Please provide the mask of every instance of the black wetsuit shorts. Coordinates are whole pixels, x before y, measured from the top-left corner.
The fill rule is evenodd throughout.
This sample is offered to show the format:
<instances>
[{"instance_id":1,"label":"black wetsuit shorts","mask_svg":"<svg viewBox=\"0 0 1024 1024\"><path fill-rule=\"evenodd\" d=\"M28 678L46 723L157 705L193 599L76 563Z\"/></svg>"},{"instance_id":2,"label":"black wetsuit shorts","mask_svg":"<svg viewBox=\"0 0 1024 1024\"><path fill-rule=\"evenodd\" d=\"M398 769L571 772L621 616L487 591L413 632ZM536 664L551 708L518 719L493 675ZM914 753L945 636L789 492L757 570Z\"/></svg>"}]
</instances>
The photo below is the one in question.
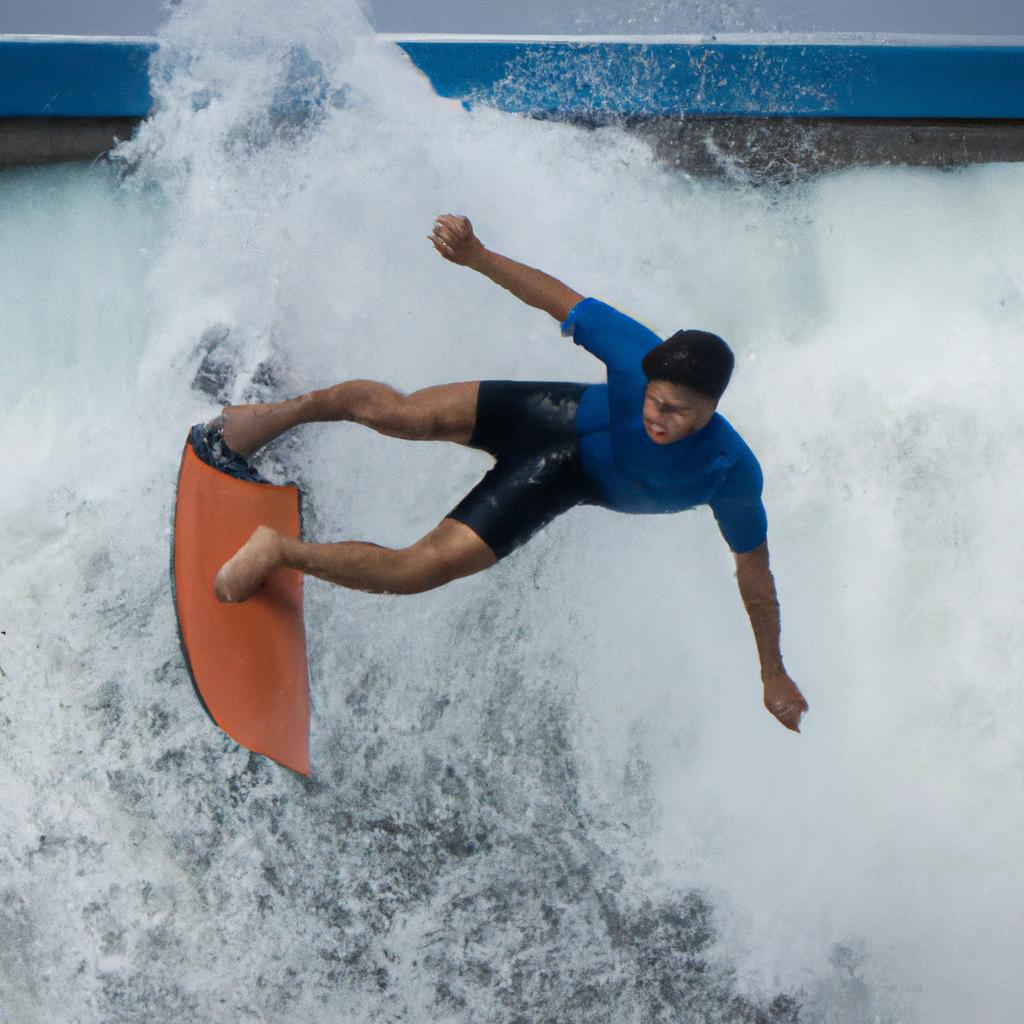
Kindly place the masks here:
<instances>
[{"instance_id":1,"label":"black wetsuit shorts","mask_svg":"<svg viewBox=\"0 0 1024 1024\"><path fill-rule=\"evenodd\" d=\"M448 516L472 528L501 559L525 542L557 516L578 504L602 504L596 485L584 473L574 424L577 409L586 384L572 383L505 381L484 381L480 384L475 427L469 445L489 452L497 462Z\"/></svg>"}]
</instances>

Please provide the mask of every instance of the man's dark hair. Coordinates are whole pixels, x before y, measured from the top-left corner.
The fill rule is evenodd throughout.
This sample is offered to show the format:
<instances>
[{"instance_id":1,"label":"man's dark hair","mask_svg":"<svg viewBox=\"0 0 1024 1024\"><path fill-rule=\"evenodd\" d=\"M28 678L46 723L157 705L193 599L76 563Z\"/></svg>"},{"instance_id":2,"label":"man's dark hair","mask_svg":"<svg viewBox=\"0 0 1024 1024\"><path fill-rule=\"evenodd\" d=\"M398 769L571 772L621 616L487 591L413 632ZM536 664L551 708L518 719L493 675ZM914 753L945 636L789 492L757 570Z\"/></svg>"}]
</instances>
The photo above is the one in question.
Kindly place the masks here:
<instances>
[{"instance_id":1,"label":"man's dark hair","mask_svg":"<svg viewBox=\"0 0 1024 1024\"><path fill-rule=\"evenodd\" d=\"M728 385L735 362L733 353L723 339L712 333L700 330L680 330L652 350L643 358L642 369L649 380L661 380L691 388L718 401Z\"/></svg>"}]
</instances>

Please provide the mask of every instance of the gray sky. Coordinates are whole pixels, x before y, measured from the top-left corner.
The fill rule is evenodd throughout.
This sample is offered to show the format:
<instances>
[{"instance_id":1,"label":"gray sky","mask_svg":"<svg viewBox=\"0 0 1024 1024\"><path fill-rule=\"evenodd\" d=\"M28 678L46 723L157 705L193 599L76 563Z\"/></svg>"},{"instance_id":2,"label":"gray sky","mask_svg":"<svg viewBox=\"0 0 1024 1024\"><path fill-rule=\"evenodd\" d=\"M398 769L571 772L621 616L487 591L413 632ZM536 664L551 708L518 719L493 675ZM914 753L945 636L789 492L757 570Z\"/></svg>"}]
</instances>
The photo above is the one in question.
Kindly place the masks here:
<instances>
[{"instance_id":1,"label":"gray sky","mask_svg":"<svg viewBox=\"0 0 1024 1024\"><path fill-rule=\"evenodd\" d=\"M493 5L476 0L363 0L376 29L389 32L512 33L670 33L766 31L835 31L928 34L1024 36L1024 3L1020 0L872 0L515 0ZM164 16L169 0L0 0L0 33L151 35Z\"/></svg>"}]
</instances>

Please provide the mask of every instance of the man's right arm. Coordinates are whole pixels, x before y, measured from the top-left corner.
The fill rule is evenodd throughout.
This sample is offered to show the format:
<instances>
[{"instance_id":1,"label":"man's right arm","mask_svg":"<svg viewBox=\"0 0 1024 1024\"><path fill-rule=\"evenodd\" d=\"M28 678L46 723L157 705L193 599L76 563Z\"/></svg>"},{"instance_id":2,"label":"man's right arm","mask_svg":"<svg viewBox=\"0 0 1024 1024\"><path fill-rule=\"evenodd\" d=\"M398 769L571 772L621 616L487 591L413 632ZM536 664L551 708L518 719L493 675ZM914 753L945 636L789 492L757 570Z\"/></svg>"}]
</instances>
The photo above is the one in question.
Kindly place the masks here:
<instances>
[{"instance_id":1,"label":"man's right arm","mask_svg":"<svg viewBox=\"0 0 1024 1024\"><path fill-rule=\"evenodd\" d=\"M582 295L555 278L537 269L518 262L487 249L475 235L470 221L467 217L444 214L436 219L430 240L440 255L451 262L476 270L510 292L526 304L545 311L560 322L565 320L574 306L583 299Z\"/></svg>"}]
</instances>

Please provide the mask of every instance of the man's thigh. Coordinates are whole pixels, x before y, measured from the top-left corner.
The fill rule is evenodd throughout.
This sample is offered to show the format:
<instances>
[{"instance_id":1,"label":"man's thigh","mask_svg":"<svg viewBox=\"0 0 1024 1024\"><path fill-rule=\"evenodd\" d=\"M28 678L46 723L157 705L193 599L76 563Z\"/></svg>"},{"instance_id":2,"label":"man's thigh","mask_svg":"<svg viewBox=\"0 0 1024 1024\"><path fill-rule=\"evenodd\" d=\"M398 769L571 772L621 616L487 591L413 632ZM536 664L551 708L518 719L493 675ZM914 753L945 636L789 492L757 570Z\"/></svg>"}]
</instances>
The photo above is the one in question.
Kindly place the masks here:
<instances>
[{"instance_id":1,"label":"man's thigh","mask_svg":"<svg viewBox=\"0 0 1024 1024\"><path fill-rule=\"evenodd\" d=\"M430 532L413 545L402 552L406 570L411 576L416 589L431 589L457 579L472 575L492 566L498 561L495 553L481 537L468 525L446 517Z\"/></svg>"},{"instance_id":2,"label":"man's thigh","mask_svg":"<svg viewBox=\"0 0 1024 1024\"><path fill-rule=\"evenodd\" d=\"M487 380L479 383L475 431L469 443L489 452L499 459L510 454L529 454L575 442L575 417L586 385L568 382Z\"/></svg>"},{"instance_id":3,"label":"man's thigh","mask_svg":"<svg viewBox=\"0 0 1024 1024\"><path fill-rule=\"evenodd\" d=\"M408 414L416 422L424 425L429 439L468 444L475 430L480 381L469 381L433 386L419 390L407 396L405 400Z\"/></svg>"},{"instance_id":4,"label":"man's thigh","mask_svg":"<svg viewBox=\"0 0 1024 1024\"><path fill-rule=\"evenodd\" d=\"M583 471L578 444L574 439L559 446L524 455L512 453L498 459L495 465L449 514L449 519L468 527L480 537L499 559L508 555L554 519L578 504L593 502L596 490Z\"/></svg>"}]
</instances>

